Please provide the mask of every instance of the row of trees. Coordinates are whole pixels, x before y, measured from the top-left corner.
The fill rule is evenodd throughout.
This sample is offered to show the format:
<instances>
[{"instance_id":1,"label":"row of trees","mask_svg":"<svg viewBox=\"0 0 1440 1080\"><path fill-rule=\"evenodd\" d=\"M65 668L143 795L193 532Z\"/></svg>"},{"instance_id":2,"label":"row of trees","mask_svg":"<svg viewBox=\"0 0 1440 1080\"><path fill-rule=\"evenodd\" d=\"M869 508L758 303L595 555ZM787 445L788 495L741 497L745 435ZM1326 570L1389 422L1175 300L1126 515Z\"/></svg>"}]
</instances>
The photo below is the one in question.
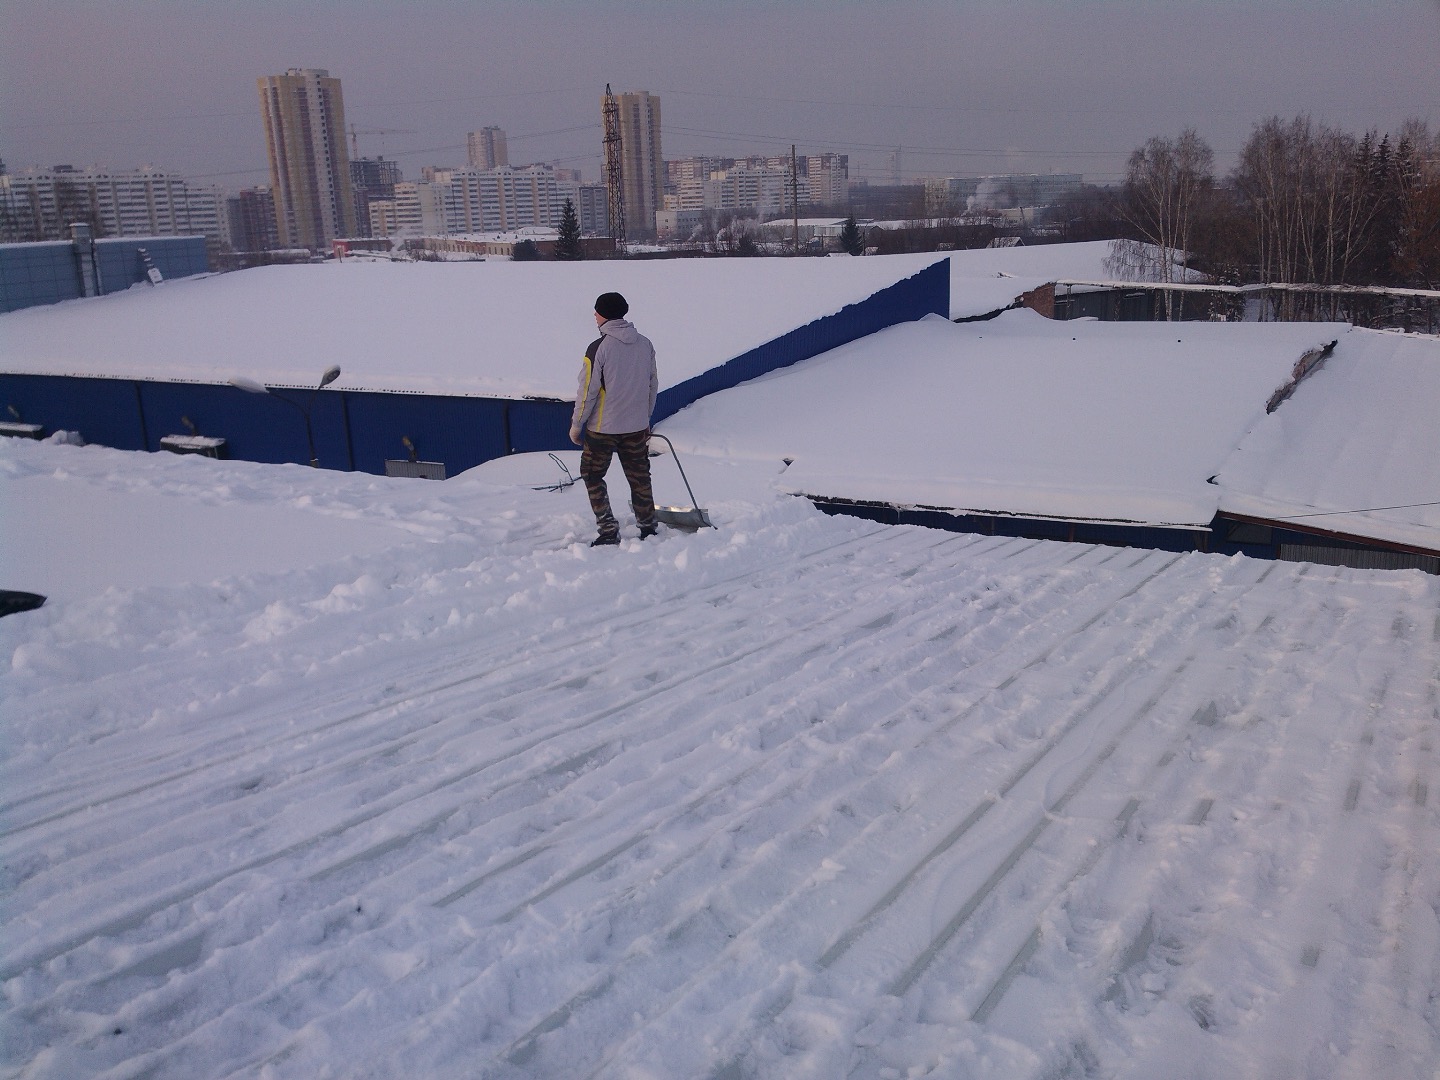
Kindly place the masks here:
<instances>
[{"instance_id":1,"label":"row of trees","mask_svg":"<svg viewBox=\"0 0 1440 1080\"><path fill-rule=\"evenodd\" d=\"M1283 283L1440 287L1440 132L1432 133L1424 121L1408 120L1394 136L1370 131L1358 137L1301 116L1289 121L1272 118L1255 125L1230 176L1216 178L1212 148L1191 128L1174 138L1152 137L1131 154L1117 210L1130 229L1130 239L1116 244L1111 270L1119 275L1171 282L1182 280L1192 268L1226 284Z\"/></svg>"}]
</instances>

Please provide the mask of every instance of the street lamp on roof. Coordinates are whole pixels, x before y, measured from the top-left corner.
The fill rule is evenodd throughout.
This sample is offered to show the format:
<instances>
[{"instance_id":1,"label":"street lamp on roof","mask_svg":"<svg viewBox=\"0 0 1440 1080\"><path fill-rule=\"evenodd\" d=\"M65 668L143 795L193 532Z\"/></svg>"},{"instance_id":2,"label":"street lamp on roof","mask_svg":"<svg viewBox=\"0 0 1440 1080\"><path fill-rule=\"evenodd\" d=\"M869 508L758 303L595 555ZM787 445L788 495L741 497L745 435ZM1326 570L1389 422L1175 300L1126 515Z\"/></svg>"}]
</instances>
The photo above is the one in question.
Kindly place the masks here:
<instances>
[{"instance_id":1,"label":"street lamp on roof","mask_svg":"<svg viewBox=\"0 0 1440 1080\"><path fill-rule=\"evenodd\" d=\"M309 463L312 468L319 468L319 462L315 448L310 411L320 390L336 380L341 375L341 368L337 365L332 365L323 372L318 383L305 404L301 403L277 393L274 389L246 376L240 375L233 376L229 381L230 385L249 393L256 394L269 395L298 409L302 414L304 420L309 454Z\"/></svg>"}]
</instances>

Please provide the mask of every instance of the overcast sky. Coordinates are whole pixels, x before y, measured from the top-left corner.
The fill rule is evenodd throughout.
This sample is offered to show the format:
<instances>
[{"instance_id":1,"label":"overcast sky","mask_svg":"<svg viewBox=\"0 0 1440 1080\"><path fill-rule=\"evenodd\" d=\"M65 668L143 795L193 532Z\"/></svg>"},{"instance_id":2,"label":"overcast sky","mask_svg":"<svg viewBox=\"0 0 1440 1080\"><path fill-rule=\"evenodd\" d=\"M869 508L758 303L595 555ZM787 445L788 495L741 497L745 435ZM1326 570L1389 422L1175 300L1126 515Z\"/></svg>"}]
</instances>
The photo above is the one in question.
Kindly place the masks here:
<instances>
[{"instance_id":1,"label":"overcast sky","mask_svg":"<svg viewBox=\"0 0 1440 1080\"><path fill-rule=\"evenodd\" d=\"M343 82L347 121L360 129L360 153L397 158L410 179L425 165L464 164L465 133L493 124L508 131L511 162L553 161L600 180L600 98L605 85L661 95L665 157L783 153L850 153L852 176L887 183L897 145L903 177L1076 170L1098 184L1118 180L1129 152L1147 137L1193 126L1215 148L1218 170L1227 171L1256 121L1302 113L1345 130L1394 129L1409 116L1440 124L1440 0L476 0L0 0L0 156L10 170L63 163L128 168L149 164L233 189L269 181L255 79L294 67L326 68Z\"/></svg>"}]
</instances>

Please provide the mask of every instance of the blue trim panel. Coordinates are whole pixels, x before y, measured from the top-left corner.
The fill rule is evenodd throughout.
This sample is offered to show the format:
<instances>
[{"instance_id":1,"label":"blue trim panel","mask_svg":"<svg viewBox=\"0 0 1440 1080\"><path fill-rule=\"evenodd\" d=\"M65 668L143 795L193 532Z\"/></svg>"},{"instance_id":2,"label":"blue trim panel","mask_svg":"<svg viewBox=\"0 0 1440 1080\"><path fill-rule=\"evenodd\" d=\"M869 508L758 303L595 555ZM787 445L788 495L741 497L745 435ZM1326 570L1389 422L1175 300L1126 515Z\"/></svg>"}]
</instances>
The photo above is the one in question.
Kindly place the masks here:
<instances>
[{"instance_id":1,"label":"blue trim panel","mask_svg":"<svg viewBox=\"0 0 1440 1080\"><path fill-rule=\"evenodd\" d=\"M816 320L659 393L653 419L657 424L699 399L817 355L902 322L916 321L931 313L948 317L950 302L950 264L948 257L836 313Z\"/></svg>"}]
</instances>

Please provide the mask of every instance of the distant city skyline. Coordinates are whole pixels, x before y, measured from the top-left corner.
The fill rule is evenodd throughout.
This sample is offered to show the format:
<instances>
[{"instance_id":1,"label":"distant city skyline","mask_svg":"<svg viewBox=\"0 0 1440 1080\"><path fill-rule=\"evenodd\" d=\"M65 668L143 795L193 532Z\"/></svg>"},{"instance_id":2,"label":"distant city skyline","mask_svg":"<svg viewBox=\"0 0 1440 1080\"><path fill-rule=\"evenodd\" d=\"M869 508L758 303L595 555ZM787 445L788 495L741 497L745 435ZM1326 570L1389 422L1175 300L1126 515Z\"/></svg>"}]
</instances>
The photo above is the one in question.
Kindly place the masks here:
<instances>
[{"instance_id":1,"label":"distant city skyline","mask_svg":"<svg viewBox=\"0 0 1440 1080\"><path fill-rule=\"evenodd\" d=\"M1440 45L1440 4L1432 0L1378 0L1362 5L1330 0L1076 0L1072 3L933 0L692 3L478 0L465 6L439 0L356 0L342 5L271 0L162 0L41 0L0 13L0 155L9 169L62 164L128 169L149 165L233 190L269 183L265 138L254 104L255 79L292 68L325 68L345 85L347 123L356 127L359 156L395 158L410 178L424 166L462 166L468 161L467 135L491 126L505 130L511 163L552 162L602 180L602 129L595 103L607 82L618 92L647 91L665 100L664 157L799 153L849 155L851 179L890 183L897 147L902 177L1080 171L1090 183L1118 182L1128 154L1146 138L1194 127L1215 149L1217 171L1228 172L1255 122L1302 113L1346 131L1394 130L1409 116L1440 126L1440 81L1432 73Z\"/></svg>"}]
</instances>

